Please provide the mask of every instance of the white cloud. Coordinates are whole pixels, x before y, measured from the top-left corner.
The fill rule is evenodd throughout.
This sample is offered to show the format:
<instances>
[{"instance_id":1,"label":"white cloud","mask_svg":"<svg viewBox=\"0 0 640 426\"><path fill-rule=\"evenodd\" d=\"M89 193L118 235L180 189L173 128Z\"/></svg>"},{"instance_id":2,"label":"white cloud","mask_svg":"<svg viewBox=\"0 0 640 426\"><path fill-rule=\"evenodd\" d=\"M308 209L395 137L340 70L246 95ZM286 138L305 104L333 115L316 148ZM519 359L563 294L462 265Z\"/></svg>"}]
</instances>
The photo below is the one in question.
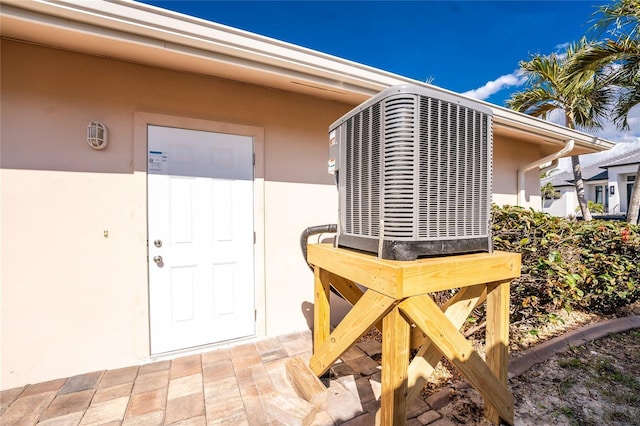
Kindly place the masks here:
<instances>
[{"instance_id":1,"label":"white cloud","mask_svg":"<svg viewBox=\"0 0 640 426\"><path fill-rule=\"evenodd\" d=\"M604 139L610 140L614 142L620 142L624 143L629 142L640 142L640 105L636 105L629 113L628 118L629 130L625 131L618 130L613 122L605 122L602 129L582 130L586 133L593 134Z\"/></svg>"},{"instance_id":2,"label":"white cloud","mask_svg":"<svg viewBox=\"0 0 640 426\"><path fill-rule=\"evenodd\" d=\"M494 94L508 87L519 86L526 82L519 71L515 71L514 73L503 75L492 81L485 83L482 87L465 92L462 94L476 99L485 100Z\"/></svg>"}]
</instances>

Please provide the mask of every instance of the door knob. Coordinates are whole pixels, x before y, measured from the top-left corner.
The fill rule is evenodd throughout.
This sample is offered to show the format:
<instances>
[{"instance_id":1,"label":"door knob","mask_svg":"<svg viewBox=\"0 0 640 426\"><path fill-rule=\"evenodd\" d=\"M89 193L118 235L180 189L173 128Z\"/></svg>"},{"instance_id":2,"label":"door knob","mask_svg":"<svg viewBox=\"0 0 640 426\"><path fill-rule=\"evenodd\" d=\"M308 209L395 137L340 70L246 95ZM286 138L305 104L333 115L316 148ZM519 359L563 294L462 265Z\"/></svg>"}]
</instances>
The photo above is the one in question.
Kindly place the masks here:
<instances>
[{"instance_id":1,"label":"door knob","mask_svg":"<svg viewBox=\"0 0 640 426\"><path fill-rule=\"evenodd\" d=\"M163 265L163 260L162 256L157 255L153 257L153 261L160 267L164 266Z\"/></svg>"}]
</instances>

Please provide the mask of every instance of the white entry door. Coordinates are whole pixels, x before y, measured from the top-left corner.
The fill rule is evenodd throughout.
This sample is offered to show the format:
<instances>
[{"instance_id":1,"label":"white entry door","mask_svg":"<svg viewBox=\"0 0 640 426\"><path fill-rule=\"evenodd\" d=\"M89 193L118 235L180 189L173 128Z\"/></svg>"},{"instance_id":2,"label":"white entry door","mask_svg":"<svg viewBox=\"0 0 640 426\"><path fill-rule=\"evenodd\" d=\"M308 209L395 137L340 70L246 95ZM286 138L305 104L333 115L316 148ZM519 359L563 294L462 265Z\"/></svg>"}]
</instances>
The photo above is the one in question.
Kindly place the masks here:
<instances>
[{"instance_id":1,"label":"white entry door","mask_svg":"<svg viewBox=\"0 0 640 426\"><path fill-rule=\"evenodd\" d=\"M253 141L251 137L149 125L148 130L148 236L151 352L155 354L228 340L255 334L253 198Z\"/></svg>"}]
</instances>

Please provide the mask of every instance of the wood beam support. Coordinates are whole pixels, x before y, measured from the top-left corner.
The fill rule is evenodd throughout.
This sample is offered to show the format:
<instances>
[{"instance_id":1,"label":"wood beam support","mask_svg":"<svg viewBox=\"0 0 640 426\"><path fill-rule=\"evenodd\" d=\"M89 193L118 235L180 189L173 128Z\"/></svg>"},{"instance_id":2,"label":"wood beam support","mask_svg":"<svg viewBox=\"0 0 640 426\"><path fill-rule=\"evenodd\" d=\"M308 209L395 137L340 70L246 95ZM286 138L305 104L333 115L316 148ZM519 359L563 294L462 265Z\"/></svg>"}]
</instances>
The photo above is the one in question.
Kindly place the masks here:
<instances>
[{"instance_id":1,"label":"wood beam support","mask_svg":"<svg viewBox=\"0 0 640 426\"><path fill-rule=\"evenodd\" d=\"M423 330L438 349L458 370L473 387L483 396L485 403L492 405L502 419L513 425L514 409L514 399L508 388L494 373L464 337L445 316L429 295L410 297L397 306L419 327Z\"/></svg>"},{"instance_id":2,"label":"wood beam support","mask_svg":"<svg viewBox=\"0 0 640 426\"><path fill-rule=\"evenodd\" d=\"M323 342L318 344L314 343L314 353L310 360L310 366L313 372L318 376L324 374L336 360L377 322L381 320L391 309L395 303L394 299L371 290L367 290L359 301L347 314L337 327L334 330Z\"/></svg>"},{"instance_id":3,"label":"wood beam support","mask_svg":"<svg viewBox=\"0 0 640 426\"><path fill-rule=\"evenodd\" d=\"M409 366L408 381L409 390L407 396L407 404L410 405L420 393L428 379L432 374L443 355L428 339L419 350ZM475 307L483 303L486 297L486 286L482 284L474 286L462 288L440 308L448 319L456 329L460 329Z\"/></svg>"}]
</instances>

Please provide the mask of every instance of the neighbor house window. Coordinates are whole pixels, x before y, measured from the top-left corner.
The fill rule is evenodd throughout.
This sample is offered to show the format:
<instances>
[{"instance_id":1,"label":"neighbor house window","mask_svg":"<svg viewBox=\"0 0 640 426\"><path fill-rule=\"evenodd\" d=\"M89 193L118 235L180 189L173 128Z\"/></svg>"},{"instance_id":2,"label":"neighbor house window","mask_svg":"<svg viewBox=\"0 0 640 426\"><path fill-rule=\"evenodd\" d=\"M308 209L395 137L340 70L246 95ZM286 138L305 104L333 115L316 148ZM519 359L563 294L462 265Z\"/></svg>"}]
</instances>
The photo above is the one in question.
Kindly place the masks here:
<instances>
[{"instance_id":1,"label":"neighbor house window","mask_svg":"<svg viewBox=\"0 0 640 426\"><path fill-rule=\"evenodd\" d=\"M599 204L603 205L605 213L606 212L608 212L608 198L607 185L599 185L595 187L595 202Z\"/></svg>"}]
</instances>

